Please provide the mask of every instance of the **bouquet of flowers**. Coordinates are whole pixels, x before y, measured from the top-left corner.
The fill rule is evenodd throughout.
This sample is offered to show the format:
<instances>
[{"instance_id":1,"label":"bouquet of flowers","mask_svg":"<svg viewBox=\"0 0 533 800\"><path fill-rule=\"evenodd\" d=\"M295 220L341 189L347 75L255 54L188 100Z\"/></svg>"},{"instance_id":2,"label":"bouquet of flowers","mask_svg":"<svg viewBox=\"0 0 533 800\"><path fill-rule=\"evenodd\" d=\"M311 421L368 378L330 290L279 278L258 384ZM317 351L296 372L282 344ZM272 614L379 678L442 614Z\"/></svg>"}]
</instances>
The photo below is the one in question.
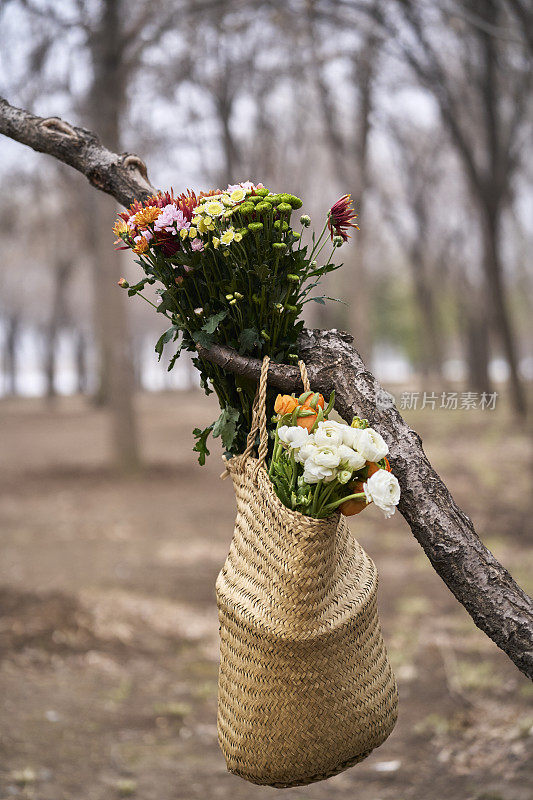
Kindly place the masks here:
<instances>
[{"instance_id":1,"label":"bouquet of flowers","mask_svg":"<svg viewBox=\"0 0 533 800\"><path fill-rule=\"evenodd\" d=\"M387 457L388 447L380 434L369 426L367 420L355 417L350 425L327 419L334 402L334 392L325 408L323 395L308 390L297 398L293 395L278 395L274 405L276 426L273 453L270 461L269 474L278 496L287 507L318 519L327 517L338 509L347 516L359 513L371 502L381 509L387 518L393 514L401 496L397 479L391 472Z\"/></svg>"},{"instance_id":2,"label":"bouquet of flowers","mask_svg":"<svg viewBox=\"0 0 533 800\"><path fill-rule=\"evenodd\" d=\"M279 363L297 362L297 338L303 327L302 310L308 301L324 303L327 297L313 294L322 277L342 266L331 261L335 252L348 238L349 227L357 227L349 195L344 196L332 206L319 236L312 233L310 244L302 244L301 233L312 222L307 214L299 217L300 231L294 229L292 214L303 205L301 199L290 193L273 193L261 184L246 182L196 195L192 190L175 197L173 191L156 193L144 202L135 201L127 211L121 213L113 228L120 249L132 249L144 274L133 286L123 279L118 282L131 296L138 295L169 319L170 326L154 347L160 359L166 344L178 342L167 369L172 369L182 350L192 351L205 392L216 391L221 407L220 417L204 430L194 429L200 464L206 463L208 435L220 436L227 456L242 453L251 424L255 383L246 378L229 374L202 356L201 349L219 343L262 359L266 354ZM328 420L334 398L325 409L323 396L309 391L298 398L280 395L275 401L276 422L269 472L279 497L286 506L320 519L338 508L345 514L357 513L372 500L388 514L393 512L399 490L386 461L387 448L382 438L363 420L355 419L351 427ZM156 284L156 304L142 293L146 285ZM274 404L274 394L269 390L268 403ZM325 259L322 254L329 241Z\"/></svg>"},{"instance_id":3,"label":"bouquet of flowers","mask_svg":"<svg viewBox=\"0 0 533 800\"><path fill-rule=\"evenodd\" d=\"M159 192L142 203L136 200L127 211L121 213L113 229L120 248L133 250L144 275L134 286L122 279L118 282L132 296L138 294L169 320L170 326L158 341L155 348L160 358L166 344L179 343L168 365L170 370L183 350L194 352L193 362L200 372L202 386L207 394L214 389L222 406L219 418L204 430L194 429L200 464L206 462L208 435L220 436L226 453L231 456L243 451L250 426L255 386L252 380L228 374L197 353L197 345L208 348L215 343L227 345L242 353L259 358L268 355L280 364L297 362L297 339L304 325L301 315L304 305L311 300L321 303L330 298L313 294L321 278L341 266L332 262L333 253L348 239L348 228L355 227L350 197L345 195L330 210L320 236L312 235L310 245L302 244L301 233L311 222L308 215L298 216L300 230L296 230L292 214L303 205L301 199L292 194L271 192L260 183L254 184L249 181L196 195L192 190L177 196L171 191ZM147 284L157 284L157 303L153 302L141 293ZM324 259L323 253L329 241L330 246Z\"/></svg>"}]
</instances>

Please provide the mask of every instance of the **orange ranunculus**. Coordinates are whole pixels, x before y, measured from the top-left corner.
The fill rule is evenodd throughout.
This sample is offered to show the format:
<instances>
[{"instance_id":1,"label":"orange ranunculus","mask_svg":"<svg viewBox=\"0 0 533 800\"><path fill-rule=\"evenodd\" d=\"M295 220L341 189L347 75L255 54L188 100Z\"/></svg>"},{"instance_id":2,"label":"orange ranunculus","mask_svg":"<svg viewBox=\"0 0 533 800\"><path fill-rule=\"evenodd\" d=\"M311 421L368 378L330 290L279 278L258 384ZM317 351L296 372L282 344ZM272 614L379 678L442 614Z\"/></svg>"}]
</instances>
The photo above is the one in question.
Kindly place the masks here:
<instances>
[{"instance_id":1,"label":"orange ranunculus","mask_svg":"<svg viewBox=\"0 0 533 800\"><path fill-rule=\"evenodd\" d=\"M297 400L293 397L289 395L284 395L278 394L274 406L274 411L281 416L292 413L298 404Z\"/></svg>"},{"instance_id":2,"label":"orange ranunculus","mask_svg":"<svg viewBox=\"0 0 533 800\"><path fill-rule=\"evenodd\" d=\"M316 404L316 408L320 408L324 409L325 405L324 398L320 393L318 396L318 400ZM302 408L307 409L311 408L310 404L310 400L313 398L314 394L312 394L302 403L300 404Z\"/></svg>"},{"instance_id":3,"label":"orange ranunculus","mask_svg":"<svg viewBox=\"0 0 533 800\"><path fill-rule=\"evenodd\" d=\"M348 516L354 515L360 513L366 507L367 503L365 497L359 500L355 499L347 500L339 506L339 510L343 515ZM354 494L363 492L363 481L353 481L349 486L351 493Z\"/></svg>"},{"instance_id":4,"label":"orange ranunculus","mask_svg":"<svg viewBox=\"0 0 533 800\"><path fill-rule=\"evenodd\" d=\"M317 418L317 414L313 414L312 416L298 417L297 420L297 425L301 427L306 428L310 433Z\"/></svg>"}]
</instances>

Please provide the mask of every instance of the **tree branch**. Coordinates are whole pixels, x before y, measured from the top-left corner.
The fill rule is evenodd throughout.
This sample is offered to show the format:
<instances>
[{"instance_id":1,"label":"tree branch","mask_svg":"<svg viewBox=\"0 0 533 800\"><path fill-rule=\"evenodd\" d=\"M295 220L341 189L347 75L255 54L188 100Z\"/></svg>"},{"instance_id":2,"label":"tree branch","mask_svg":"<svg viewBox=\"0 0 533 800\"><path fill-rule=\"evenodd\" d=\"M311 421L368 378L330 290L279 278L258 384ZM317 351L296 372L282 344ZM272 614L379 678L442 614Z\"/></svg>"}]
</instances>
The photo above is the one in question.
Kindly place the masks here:
<instances>
[{"instance_id":1,"label":"tree branch","mask_svg":"<svg viewBox=\"0 0 533 800\"><path fill-rule=\"evenodd\" d=\"M391 397L379 384L351 345L352 337L339 331L306 331L300 341L300 354L306 362L312 387L327 395L335 388L337 411L348 421L358 413L380 428L390 448L390 460L403 492L399 508L436 571L480 628L501 648L526 676L533 678L533 602L479 539L469 518L458 508L445 485L433 469L423 450L420 437L408 426L394 406ZM112 195L122 204L129 205L135 198L144 199L151 191L143 162L135 156L117 155L104 148L96 135L82 128L73 127L55 118L46 120L15 108L0 98L0 132L41 152L45 152L72 166L86 176L94 186ZM259 380L260 362L218 345L207 350L199 348L200 354L228 371ZM271 383L283 390L291 391L300 387L299 371L294 367L272 364L268 372Z\"/></svg>"},{"instance_id":2,"label":"tree branch","mask_svg":"<svg viewBox=\"0 0 533 800\"><path fill-rule=\"evenodd\" d=\"M389 460L403 490L399 508L435 570L475 622L509 657L524 674L533 679L533 602L480 540L470 519L456 504L444 483L432 467L423 450L420 436L410 428L395 407L390 396L367 369L358 353L351 345L352 337L342 332L311 330L301 336L299 351L306 364L312 387L326 396L335 388L337 412L347 421L360 414L378 427L390 448ZM261 364L259 360L241 355L225 347L213 346L210 350L200 349L200 355L228 371L258 380ZM298 368L275 364L270 364L269 382L283 391L299 390L301 382Z\"/></svg>"},{"instance_id":3,"label":"tree branch","mask_svg":"<svg viewBox=\"0 0 533 800\"><path fill-rule=\"evenodd\" d=\"M67 164L83 174L93 186L115 197L120 203L127 207L135 198L143 200L154 191L148 179L146 167L143 161L137 156L125 153L119 155L105 148L96 134L84 128L73 126L57 118L42 118L10 105L6 100L0 97L0 133L30 147L35 150L52 156Z\"/></svg>"}]
</instances>

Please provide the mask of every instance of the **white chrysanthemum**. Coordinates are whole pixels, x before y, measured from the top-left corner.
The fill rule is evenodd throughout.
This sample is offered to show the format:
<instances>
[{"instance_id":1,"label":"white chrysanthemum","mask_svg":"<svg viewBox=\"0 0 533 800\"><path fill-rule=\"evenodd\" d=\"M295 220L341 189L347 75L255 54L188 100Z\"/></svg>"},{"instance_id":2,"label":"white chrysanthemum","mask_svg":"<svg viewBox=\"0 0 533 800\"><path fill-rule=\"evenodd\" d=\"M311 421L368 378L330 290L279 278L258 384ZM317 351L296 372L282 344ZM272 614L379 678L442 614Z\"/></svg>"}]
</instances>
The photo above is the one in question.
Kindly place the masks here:
<instances>
[{"instance_id":1,"label":"white chrysanthemum","mask_svg":"<svg viewBox=\"0 0 533 800\"><path fill-rule=\"evenodd\" d=\"M388 518L393 515L400 498L400 488L396 477L386 470L379 468L363 485L363 489L368 502L374 502L376 506L382 510L386 518Z\"/></svg>"},{"instance_id":2,"label":"white chrysanthemum","mask_svg":"<svg viewBox=\"0 0 533 800\"><path fill-rule=\"evenodd\" d=\"M217 200L210 200L205 203L203 207L203 211L208 215L215 218L220 216L225 212L225 207L221 201Z\"/></svg>"},{"instance_id":3,"label":"white chrysanthemum","mask_svg":"<svg viewBox=\"0 0 533 800\"><path fill-rule=\"evenodd\" d=\"M246 191L242 187L238 187L229 194L229 198L232 204L240 203L245 199L246 195Z\"/></svg>"},{"instance_id":4,"label":"white chrysanthemum","mask_svg":"<svg viewBox=\"0 0 533 800\"><path fill-rule=\"evenodd\" d=\"M299 426L281 426L278 430L278 439L292 449L300 448L306 444L309 436L308 430Z\"/></svg>"},{"instance_id":5,"label":"white chrysanthemum","mask_svg":"<svg viewBox=\"0 0 533 800\"><path fill-rule=\"evenodd\" d=\"M388 446L380 434L371 428L367 428L359 431L359 435L356 442L356 448L367 461L376 462L380 460L386 456L388 452Z\"/></svg>"}]
</instances>

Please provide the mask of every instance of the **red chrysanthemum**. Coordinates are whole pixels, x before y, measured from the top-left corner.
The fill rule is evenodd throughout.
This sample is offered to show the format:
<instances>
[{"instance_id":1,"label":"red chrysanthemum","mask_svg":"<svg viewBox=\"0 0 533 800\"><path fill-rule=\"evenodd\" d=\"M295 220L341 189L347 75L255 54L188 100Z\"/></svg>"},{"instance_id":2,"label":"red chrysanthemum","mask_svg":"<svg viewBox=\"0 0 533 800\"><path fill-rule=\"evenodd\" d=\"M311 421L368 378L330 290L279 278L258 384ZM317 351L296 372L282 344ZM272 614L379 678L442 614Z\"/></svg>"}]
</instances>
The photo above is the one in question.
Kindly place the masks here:
<instances>
[{"instance_id":1,"label":"red chrysanthemum","mask_svg":"<svg viewBox=\"0 0 533 800\"><path fill-rule=\"evenodd\" d=\"M348 241L349 235L346 231L351 227L358 229L358 225L353 221L357 218L352 205L351 195L346 194L337 201L331 208L328 214L328 220L327 222L332 240L335 235L341 236L344 242Z\"/></svg>"}]
</instances>

